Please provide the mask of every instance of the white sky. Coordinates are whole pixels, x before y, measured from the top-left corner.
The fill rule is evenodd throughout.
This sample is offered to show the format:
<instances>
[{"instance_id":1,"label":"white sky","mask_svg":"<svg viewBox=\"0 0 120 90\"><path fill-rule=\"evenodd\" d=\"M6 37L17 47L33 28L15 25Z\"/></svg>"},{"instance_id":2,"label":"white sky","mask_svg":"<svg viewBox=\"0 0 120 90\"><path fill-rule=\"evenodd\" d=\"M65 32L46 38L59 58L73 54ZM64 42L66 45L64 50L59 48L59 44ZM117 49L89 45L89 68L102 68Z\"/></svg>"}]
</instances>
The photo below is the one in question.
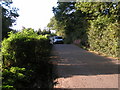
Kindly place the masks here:
<instances>
[{"instance_id":1,"label":"white sky","mask_svg":"<svg viewBox=\"0 0 120 90\"><path fill-rule=\"evenodd\" d=\"M19 30L23 27L22 26L26 27L27 28L32 28L36 30L38 30L38 28L44 29L44 27L46 27L49 22L51 17L54 15L52 11L52 7L55 6L56 6L57 2L57 0L13 0L13 6L14 6L20 9L19 10L18 12L20 16L18 17L16 23L18 24L16 25L12 28Z\"/></svg>"}]
</instances>

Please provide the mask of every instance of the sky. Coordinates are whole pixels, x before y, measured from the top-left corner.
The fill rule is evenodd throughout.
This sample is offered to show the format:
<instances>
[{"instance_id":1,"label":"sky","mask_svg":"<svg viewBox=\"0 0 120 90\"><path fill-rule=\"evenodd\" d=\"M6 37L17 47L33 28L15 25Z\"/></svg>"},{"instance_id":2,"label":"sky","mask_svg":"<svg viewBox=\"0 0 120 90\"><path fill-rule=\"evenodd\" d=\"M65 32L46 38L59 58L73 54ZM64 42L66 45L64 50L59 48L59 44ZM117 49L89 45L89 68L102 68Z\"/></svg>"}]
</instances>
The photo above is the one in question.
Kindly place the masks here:
<instances>
[{"instance_id":1,"label":"sky","mask_svg":"<svg viewBox=\"0 0 120 90\"><path fill-rule=\"evenodd\" d=\"M13 0L13 2L12 6L13 6L20 9L19 10L18 12L20 16L17 18L16 24L17 25L13 26L13 29L19 30L22 29L23 26L27 28L32 28L36 30L38 30L40 28L43 30L47 25L50 21L50 18L55 15L53 14L52 10L53 5L54 6L57 6L57 0Z\"/></svg>"}]
</instances>

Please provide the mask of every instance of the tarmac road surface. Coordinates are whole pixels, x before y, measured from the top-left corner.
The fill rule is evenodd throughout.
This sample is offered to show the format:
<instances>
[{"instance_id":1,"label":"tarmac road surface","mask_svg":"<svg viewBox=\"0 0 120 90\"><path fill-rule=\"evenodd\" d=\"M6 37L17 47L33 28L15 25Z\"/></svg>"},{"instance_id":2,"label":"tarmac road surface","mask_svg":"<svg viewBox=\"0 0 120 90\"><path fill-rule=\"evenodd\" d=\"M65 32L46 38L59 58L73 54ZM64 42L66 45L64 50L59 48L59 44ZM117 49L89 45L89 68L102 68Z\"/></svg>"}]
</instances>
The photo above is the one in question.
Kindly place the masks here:
<instances>
[{"instance_id":1,"label":"tarmac road surface","mask_svg":"<svg viewBox=\"0 0 120 90\"><path fill-rule=\"evenodd\" d=\"M113 59L104 57L96 54L94 53L89 52L80 48L79 47L72 44L55 44L53 47L52 56L52 60L54 64L57 64L56 73L58 74L58 78L54 81L57 81L57 83L55 87L53 88L118 88L118 60Z\"/></svg>"}]
</instances>

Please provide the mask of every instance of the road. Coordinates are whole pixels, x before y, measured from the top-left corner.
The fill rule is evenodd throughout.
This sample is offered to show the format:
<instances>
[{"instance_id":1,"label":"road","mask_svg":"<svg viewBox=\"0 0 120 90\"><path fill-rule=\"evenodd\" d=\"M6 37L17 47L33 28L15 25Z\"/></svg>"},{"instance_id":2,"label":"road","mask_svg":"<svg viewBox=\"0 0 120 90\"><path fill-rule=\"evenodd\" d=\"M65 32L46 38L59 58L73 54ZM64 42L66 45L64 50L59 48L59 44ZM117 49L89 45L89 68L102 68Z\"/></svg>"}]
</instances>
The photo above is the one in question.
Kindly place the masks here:
<instances>
[{"instance_id":1,"label":"road","mask_svg":"<svg viewBox=\"0 0 120 90\"><path fill-rule=\"evenodd\" d=\"M89 52L80 48L79 47L72 44L55 44L53 47L52 54L51 59L52 57L52 62L55 64L57 64L56 73L58 74L58 78L54 81L57 81L57 83L55 87L53 88L118 88L118 61L114 59L108 58L101 56L98 55L94 53Z\"/></svg>"}]
</instances>

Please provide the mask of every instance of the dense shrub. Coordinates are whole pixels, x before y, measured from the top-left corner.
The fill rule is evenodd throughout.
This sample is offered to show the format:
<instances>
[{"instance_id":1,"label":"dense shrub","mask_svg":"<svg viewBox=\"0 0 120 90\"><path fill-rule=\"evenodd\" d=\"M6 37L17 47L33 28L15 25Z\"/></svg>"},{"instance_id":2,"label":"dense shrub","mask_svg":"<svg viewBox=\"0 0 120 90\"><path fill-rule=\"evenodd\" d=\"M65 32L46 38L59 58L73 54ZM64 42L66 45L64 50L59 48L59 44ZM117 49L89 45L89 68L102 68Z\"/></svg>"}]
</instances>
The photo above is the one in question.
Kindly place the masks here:
<instances>
[{"instance_id":1,"label":"dense shrub","mask_svg":"<svg viewBox=\"0 0 120 90\"><path fill-rule=\"evenodd\" d=\"M103 53L110 56L117 57L118 57L119 53L120 46L118 45L119 43L120 34L120 30L119 26L120 27L118 23L114 22L115 23L109 23L112 22L109 17L104 17L104 16L102 17L97 17L99 18L89 23L91 24L91 25L88 32L88 39L90 47L90 49L96 51L100 53Z\"/></svg>"},{"instance_id":2,"label":"dense shrub","mask_svg":"<svg viewBox=\"0 0 120 90\"><path fill-rule=\"evenodd\" d=\"M22 85L22 87L26 85L27 83L28 85L27 79L28 75L26 78L25 74L26 70L25 68L14 67L10 67L12 68L3 69L3 77L4 75L3 80L3 89L15 90L15 87L21 87Z\"/></svg>"},{"instance_id":3,"label":"dense shrub","mask_svg":"<svg viewBox=\"0 0 120 90\"><path fill-rule=\"evenodd\" d=\"M18 64L16 65L20 64L19 65L27 64L28 62L32 62L36 61L36 55L39 53L40 53L42 59L42 54L43 56L45 52L46 54L49 47L49 43L46 37L45 36L41 36L37 35L33 30L26 31L28 30L22 30L24 31L13 34L12 31L9 35L9 38L8 39L4 39L4 41L2 43L2 47L3 61L5 65L16 64L14 65ZM39 52L38 51L39 48Z\"/></svg>"},{"instance_id":4,"label":"dense shrub","mask_svg":"<svg viewBox=\"0 0 120 90\"><path fill-rule=\"evenodd\" d=\"M51 80L52 82L52 77L51 73L52 69L52 65L50 64L49 63L49 57L51 48L51 44L50 44L48 39L45 36L39 35L38 34L33 31L35 30L29 29L24 29L23 31L15 33L10 32L9 37L9 38L3 40L2 44L2 48L3 62L3 88L11 88L11 90L14 89L21 87L21 88L32 87L39 87L37 86L44 87L48 87L47 82L48 84Z\"/></svg>"}]
</instances>

